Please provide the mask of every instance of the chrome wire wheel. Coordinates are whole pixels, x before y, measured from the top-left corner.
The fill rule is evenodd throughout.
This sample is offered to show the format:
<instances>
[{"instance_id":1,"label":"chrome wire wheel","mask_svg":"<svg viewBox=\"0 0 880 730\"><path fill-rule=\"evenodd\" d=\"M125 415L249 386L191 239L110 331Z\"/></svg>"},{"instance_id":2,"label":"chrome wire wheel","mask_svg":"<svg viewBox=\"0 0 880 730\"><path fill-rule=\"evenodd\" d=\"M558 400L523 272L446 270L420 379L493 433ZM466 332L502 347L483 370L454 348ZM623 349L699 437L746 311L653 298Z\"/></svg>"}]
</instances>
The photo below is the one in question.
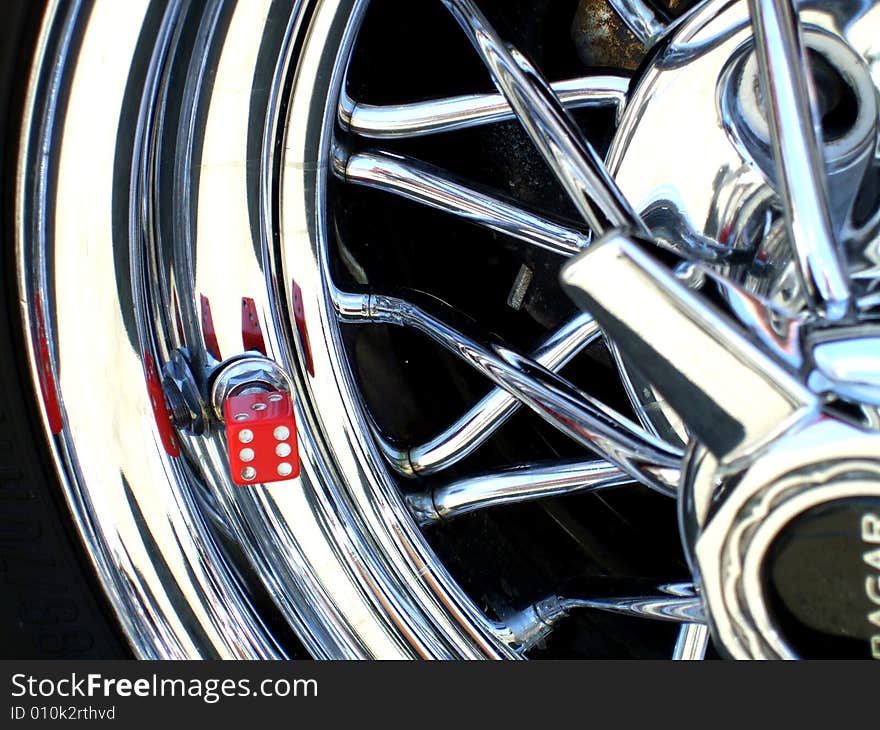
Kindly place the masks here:
<instances>
[{"instance_id":1,"label":"chrome wire wheel","mask_svg":"<svg viewBox=\"0 0 880 730\"><path fill-rule=\"evenodd\" d=\"M739 489L722 482L755 443L829 402L870 434L877 430L875 379L854 364L846 373L832 337L807 358L823 378L801 384L792 331L857 330L857 346L871 353L877 215L873 8L846 11L805 3L802 28L788 3L717 0L689 3L426 0L423 5L389 0L96 1L48 6L31 79L19 164L17 265L30 363L64 496L112 607L137 657L276 658L306 650L317 658L629 656L699 658L708 650L710 620L729 654L799 654L786 641L774 643L764 599L737 602L711 566L747 518L722 531L711 507ZM244 364L293 393L301 469L298 477L240 487L221 418L228 369ZM768 401L759 424L715 390L729 372ZM815 141L803 68L821 81L824 148ZM758 494L816 464L786 464L772 479L743 472ZM736 442L697 413L706 404L749 435ZM867 478L834 498L875 499L876 483ZM706 353L720 369L713 381L693 363ZM761 33L752 41L749 8ZM829 204L823 174L835 181Z\"/></svg>"}]
</instances>

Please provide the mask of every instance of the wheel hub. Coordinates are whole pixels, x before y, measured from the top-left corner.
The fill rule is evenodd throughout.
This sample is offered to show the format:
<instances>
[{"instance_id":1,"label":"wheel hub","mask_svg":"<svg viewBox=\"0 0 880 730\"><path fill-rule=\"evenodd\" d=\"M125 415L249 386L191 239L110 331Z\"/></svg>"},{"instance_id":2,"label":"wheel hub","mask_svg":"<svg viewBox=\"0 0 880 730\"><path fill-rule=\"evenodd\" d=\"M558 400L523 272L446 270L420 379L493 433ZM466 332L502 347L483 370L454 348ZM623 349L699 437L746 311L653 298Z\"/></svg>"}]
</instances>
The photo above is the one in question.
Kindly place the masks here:
<instances>
[{"instance_id":1,"label":"wheel hub","mask_svg":"<svg viewBox=\"0 0 880 730\"><path fill-rule=\"evenodd\" d=\"M780 307L798 312L804 306L801 286L794 271L778 198L774 193L776 174L746 2L711 2L679 28L641 77L611 148L607 162L623 192L641 214L656 240L688 257L702 259ZM859 254L849 262L855 271L865 268L864 253L877 236L876 220L860 220L853 207L877 209L877 195L862 188L868 167L874 165L878 113L870 50L858 41L868 21L860 8L845 18L816 6L802 9L803 34L816 87L823 130L823 151L834 227L845 232L848 247ZM867 291L874 289L874 280L861 282Z\"/></svg>"},{"instance_id":2,"label":"wheel hub","mask_svg":"<svg viewBox=\"0 0 880 730\"><path fill-rule=\"evenodd\" d=\"M651 230L653 240L645 245L618 231L563 269L563 283L577 303L596 317L621 349L637 411L654 432L692 442L680 489L681 532L717 638L731 655L746 658L842 656L880 656L877 521L880 510L880 471L876 411L878 365L870 312L874 277L861 275L877 235L876 224L855 212L862 207L877 208L876 194L868 192L877 140L876 87L857 41L861 17L838 18L818 8L802 9L804 59L822 92L814 102L820 116L829 227L847 250L855 306L848 316L816 310L793 246L790 210L794 181L781 178L780 145L772 130L784 108L771 118L760 54L761 32L753 37L748 3L709 3L676 31L645 73L633 95L608 158L619 185ZM677 269L677 281L646 252L657 244L692 262ZM612 289L632 286L626 304Z\"/></svg>"},{"instance_id":3,"label":"wheel hub","mask_svg":"<svg viewBox=\"0 0 880 730\"><path fill-rule=\"evenodd\" d=\"M691 535L694 566L701 578L706 603L716 632L731 655L742 658L819 658L825 656L877 657L878 638L876 555L878 537L874 528L880 509L880 463L876 458L879 437L825 417L777 442L744 470L727 474L707 452L695 449L683 486L683 529Z\"/></svg>"}]
</instances>

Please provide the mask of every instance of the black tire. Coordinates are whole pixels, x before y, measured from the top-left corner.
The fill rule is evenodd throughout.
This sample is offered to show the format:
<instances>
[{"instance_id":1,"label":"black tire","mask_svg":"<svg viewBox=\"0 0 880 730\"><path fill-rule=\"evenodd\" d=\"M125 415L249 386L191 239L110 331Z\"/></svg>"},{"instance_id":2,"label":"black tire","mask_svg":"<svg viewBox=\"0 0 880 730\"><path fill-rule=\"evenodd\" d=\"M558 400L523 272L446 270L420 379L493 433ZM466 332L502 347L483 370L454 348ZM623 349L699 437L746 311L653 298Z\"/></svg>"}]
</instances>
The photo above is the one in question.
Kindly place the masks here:
<instances>
[{"instance_id":1,"label":"black tire","mask_svg":"<svg viewBox=\"0 0 880 730\"><path fill-rule=\"evenodd\" d=\"M42 3L26 0L6 0L0 13L0 161L3 173L2 239L3 273L0 282L0 386L0 657L7 659L114 659L130 657L130 652L93 577L85 551L71 527L69 515L53 471L35 412L33 386L22 359L23 343L14 270L14 194L20 117L33 47L41 21Z\"/></svg>"}]
</instances>

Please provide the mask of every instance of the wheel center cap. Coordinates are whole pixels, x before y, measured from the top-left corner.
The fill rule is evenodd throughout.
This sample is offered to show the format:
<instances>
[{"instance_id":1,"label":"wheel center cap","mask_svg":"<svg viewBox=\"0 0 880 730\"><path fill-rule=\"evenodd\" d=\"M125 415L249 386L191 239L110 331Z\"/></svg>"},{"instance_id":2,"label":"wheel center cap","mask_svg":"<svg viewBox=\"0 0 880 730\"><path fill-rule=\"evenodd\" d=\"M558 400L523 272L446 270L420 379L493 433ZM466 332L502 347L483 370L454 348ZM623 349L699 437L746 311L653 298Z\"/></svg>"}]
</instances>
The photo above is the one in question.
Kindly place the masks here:
<instances>
[{"instance_id":1,"label":"wheel center cap","mask_svg":"<svg viewBox=\"0 0 880 730\"><path fill-rule=\"evenodd\" d=\"M849 498L819 505L797 516L783 527L767 551L763 580L769 612L784 642L795 650L799 656L814 658L880 658L880 498Z\"/></svg>"},{"instance_id":2,"label":"wheel center cap","mask_svg":"<svg viewBox=\"0 0 880 730\"><path fill-rule=\"evenodd\" d=\"M878 435L822 416L801 431L783 437L741 472L728 473L703 449L693 449L683 485L682 520L695 572L699 575L711 623L723 645L736 658L880 658L880 468Z\"/></svg>"},{"instance_id":3,"label":"wheel center cap","mask_svg":"<svg viewBox=\"0 0 880 730\"><path fill-rule=\"evenodd\" d=\"M681 490L682 528L716 636L732 655L742 657L880 657L880 538L874 529L880 514L880 436L873 430L826 413L722 464L704 447L692 447ZM804 305L775 188L775 170L760 87L747 3L710 2L678 29L639 80L609 153L608 165L620 187L647 224L654 239L691 260L700 260L781 311L798 312ZM835 228L845 230L856 297L867 297L877 284L867 276L866 253L877 234L877 218L856 215L860 207L877 210L880 199L863 200L877 136L877 104L873 58L858 38L868 25L861 10L844 20L813 4L800 12L813 75L823 96L817 100L823 113L824 153ZM835 329L829 343L808 343L802 355L787 359L786 366L809 375L813 393L833 393L875 409L878 391L871 345L864 332L856 332L851 342ZM650 371L627 368L633 387L652 428L668 441L688 441L681 415L654 387ZM872 375L853 366L868 359ZM824 362L833 349L834 367Z\"/></svg>"}]
</instances>

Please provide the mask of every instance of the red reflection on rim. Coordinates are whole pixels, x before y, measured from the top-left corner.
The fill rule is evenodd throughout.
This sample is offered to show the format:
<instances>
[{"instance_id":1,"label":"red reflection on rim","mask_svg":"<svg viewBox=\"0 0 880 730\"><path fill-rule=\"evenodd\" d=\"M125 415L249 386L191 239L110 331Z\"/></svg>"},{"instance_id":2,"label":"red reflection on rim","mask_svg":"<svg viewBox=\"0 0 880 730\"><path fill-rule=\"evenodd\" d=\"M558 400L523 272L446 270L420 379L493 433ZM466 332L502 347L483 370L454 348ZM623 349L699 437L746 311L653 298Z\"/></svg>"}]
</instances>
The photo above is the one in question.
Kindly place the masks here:
<instances>
[{"instance_id":1,"label":"red reflection on rim","mask_svg":"<svg viewBox=\"0 0 880 730\"><path fill-rule=\"evenodd\" d=\"M180 455L179 445L175 436L170 414L166 403L160 377L150 354L145 351L143 357L146 384L154 417L163 447L168 454L175 457Z\"/></svg>"},{"instance_id":2,"label":"red reflection on rim","mask_svg":"<svg viewBox=\"0 0 880 730\"><path fill-rule=\"evenodd\" d=\"M252 298L242 297L242 342L245 351L257 351L266 356L267 352L263 335L255 302Z\"/></svg>"},{"instance_id":3,"label":"red reflection on rim","mask_svg":"<svg viewBox=\"0 0 880 730\"><path fill-rule=\"evenodd\" d=\"M210 303L207 297L200 295L201 320L204 340L206 350L216 361L222 361L219 345L217 338L212 316Z\"/></svg>"},{"instance_id":4,"label":"red reflection on rim","mask_svg":"<svg viewBox=\"0 0 880 730\"><path fill-rule=\"evenodd\" d=\"M52 367L43 309L41 294L38 290L35 294L35 300L37 332L37 344L38 376L42 400L45 412L50 429L53 434L59 434L63 429L63 420L58 395L57 387Z\"/></svg>"},{"instance_id":5,"label":"red reflection on rim","mask_svg":"<svg viewBox=\"0 0 880 730\"><path fill-rule=\"evenodd\" d=\"M296 326L302 345L308 373L313 377L315 373L305 316L302 292L298 284L293 279L292 284L292 307Z\"/></svg>"}]
</instances>

